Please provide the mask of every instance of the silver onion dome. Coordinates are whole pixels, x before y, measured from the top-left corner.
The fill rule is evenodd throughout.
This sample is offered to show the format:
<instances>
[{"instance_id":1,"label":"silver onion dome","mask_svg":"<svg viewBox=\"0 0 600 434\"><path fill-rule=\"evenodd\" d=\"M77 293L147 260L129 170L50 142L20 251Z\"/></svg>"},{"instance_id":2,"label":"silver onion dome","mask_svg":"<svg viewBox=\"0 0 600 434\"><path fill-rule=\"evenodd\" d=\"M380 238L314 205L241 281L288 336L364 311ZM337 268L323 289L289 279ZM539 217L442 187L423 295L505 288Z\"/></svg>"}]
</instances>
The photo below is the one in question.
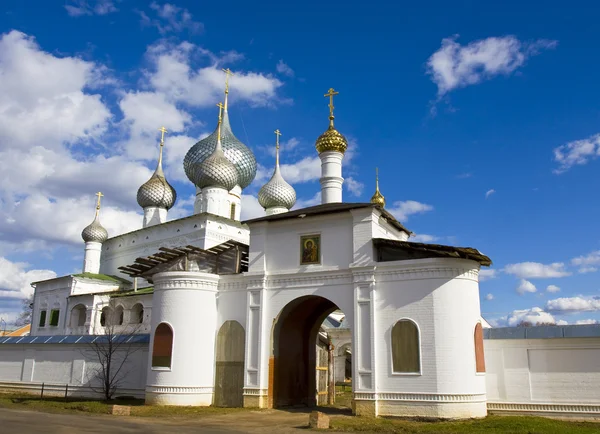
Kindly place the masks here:
<instances>
[{"instance_id":1,"label":"silver onion dome","mask_svg":"<svg viewBox=\"0 0 600 434\"><path fill-rule=\"evenodd\" d=\"M281 134L279 130L275 130L275 134L277 135L276 156L276 163L274 172L271 178L260 190L258 194L258 200L260 205L266 210L269 208L278 207L283 207L288 210L292 208L296 201L296 193L293 187L285 181L280 172L279 159L279 137Z\"/></svg>"},{"instance_id":2,"label":"silver onion dome","mask_svg":"<svg viewBox=\"0 0 600 434\"><path fill-rule=\"evenodd\" d=\"M108 233L106 229L101 225L97 213L94 220L89 226L85 227L81 234L84 242L97 242L102 243L108 239Z\"/></svg>"},{"instance_id":3,"label":"silver onion dome","mask_svg":"<svg viewBox=\"0 0 600 434\"><path fill-rule=\"evenodd\" d=\"M227 111L225 111L222 121L221 130L221 140L223 151L225 156L234 166L238 173L238 183L241 188L245 188L254 180L257 169L257 163L254 155L251 150L235 137L231 129ZM190 181L194 182L195 173L197 165L205 160L212 154L216 147L217 139L217 128L212 134L198 142L190 148L185 157L183 163L185 172Z\"/></svg>"},{"instance_id":4,"label":"silver onion dome","mask_svg":"<svg viewBox=\"0 0 600 434\"><path fill-rule=\"evenodd\" d=\"M197 163L192 166L192 175L190 179L198 188L212 187L221 187L229 191L239 184L239 178L237 169L231 161L226 157L219 141L216 147L210 156L203 161Z\"/></svg>"},{"instance_id":5,"label":"silver onion dome","mask_svg":"<svg viewBox=\"0 0 600 434\"><path fill-rule=\"evenodd\" d=\"M175 203L177 195L175 190L167 181L162 168L162 146L156 170L151 178L138 189L137 196L137 201L141 208L152 207L163 208L169 210Z\"/></svg>"}]
</instances>

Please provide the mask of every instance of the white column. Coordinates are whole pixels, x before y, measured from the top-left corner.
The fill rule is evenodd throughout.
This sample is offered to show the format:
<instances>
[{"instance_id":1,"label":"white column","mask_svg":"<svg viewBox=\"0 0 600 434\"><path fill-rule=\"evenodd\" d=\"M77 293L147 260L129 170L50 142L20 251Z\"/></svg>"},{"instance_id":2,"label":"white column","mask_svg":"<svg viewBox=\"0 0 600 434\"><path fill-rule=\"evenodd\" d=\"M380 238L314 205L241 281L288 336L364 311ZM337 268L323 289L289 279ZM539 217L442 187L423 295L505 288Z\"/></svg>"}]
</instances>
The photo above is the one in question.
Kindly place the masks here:
<instances>
[{"instance_id":1,"label":"white column","mask_svg":"<svg viewBox=\"0 0 600 434\"><path fill-rule=\"evenodd\" d=\"M85 248L83 266L83 273L89 273L98 274L100 269L100 261L102 244L98 242L90 242L85 242Z\"/></svg>"},{"instance_id":2,"label":"white column","mask_svg":"<svg viewBox=\"0 0 600 434\"><path fill-rule=\"evenodd\" d=\"M210 406L213 400L215 365L215 343L217 316L216 298L219 276L214 274L195 272L164 272L153 275L154 285L151 335L146 392L146 403L162 405L179 405ZM154 337L157 326L162 323L168 324L173 332L173 340L170 367L152 367L152 357Z\"/></svg>"},{"instance_id":3,"label":"white column","mask_svg":"<svg viewBox=\"0 0 600 434\"><path fill-rule=\"evenodd\" d=\"M342 164L343 154L335 151L327 151L319 154L319 158L321 159L321 176L320 180L321 186L321 200L322 204L331 203L337 203L342 202L342 186L343 182L342 173Z\"/></svg>"},{"instance_id":4,"label":"white column","mask_svg":"<svg viewBox=\"0 0 600 434\"><path fill-rule=\"evenodd\" d=\"M167 221L167 211L165 208L151 207L144 208L144 213L143 228L163 223Z\"/></svg>"},{"instance_id":5,"label":"white column","mask_svg":"<svg viewBox=\"0 0 600 434\"><path fill-rule=\"evenodd\" d=\"M201 211L228 218L230 217L230 210L229 206L230 202L230 197L229 193L226 189L219 187L207 187L202 190L202 204Z\"/></svg>"},{"instance_id":6,"label":"white column","mask_svg":"<svg viewBox=\"0 0 600 434\"><path fill-rule=\"evenodd\" d=\"M200 214L202 211L202 190L198 187L196 187L196 196L194 204L194 214Z\"/></svg>"},{"instance_id":7,"label":"white column","mask_svg":"<svg viewBox=\"0 0 600 434\"><path fill-rule=\"evenodd\" d=\"M233 220L239 221L241 217L241 199L242 191L241 186L237 185L229 192L230 200L230 207L233 203L235 206ZM230 213L228 217L231 218L231 208Z\"/></svg>"}]
</instances>

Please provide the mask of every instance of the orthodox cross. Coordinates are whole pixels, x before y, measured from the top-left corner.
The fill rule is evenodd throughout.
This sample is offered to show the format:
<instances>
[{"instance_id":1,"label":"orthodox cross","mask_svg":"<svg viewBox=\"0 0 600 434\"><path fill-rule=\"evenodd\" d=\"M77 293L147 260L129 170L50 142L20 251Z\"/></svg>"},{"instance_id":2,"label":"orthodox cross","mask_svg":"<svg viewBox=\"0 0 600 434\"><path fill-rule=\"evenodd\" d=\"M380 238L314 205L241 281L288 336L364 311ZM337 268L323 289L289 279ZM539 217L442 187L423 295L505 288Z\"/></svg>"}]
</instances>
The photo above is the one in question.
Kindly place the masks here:
<instances>
[{"instance_id":1,"label":"orthodox cross","mask_svg":"<svg viewBox=\"0 0 600 434\"><path fill-rule=\"evenodd\" d=\"M217 143L217 147L221 146L220 145L221 135L222 112L224 106L221 101L217 105L219 108L218 126Z\"/></svg>"},{"instance_id":2,"label":"orthodox cross","mask_svg":"<svg viewBox=\"0 0 600 434\"><path fill-rule=\"evenodd\" d=\"M224 108L224 106L222 102L219 102L217 105L218 108L219 106L219 123L221 122L222 118L222 111Z\"/></svg>"},{"instance_id":3,"label":"orthodox cross","mask_svg":"<svg viewBox=\"0 0 600 434\"><path fill-rule=\"evenodd\" d=\"M159 130L162 133L161 136L160 146L162 147L164 144L164 136L167 131L165 127L164 126L159 129Z\"/></svg>"},{"instance_id":4,"label":"orthodox cross","mask_svg":"<svg viewBox=\"0 0 600 434\"><path fill-rule=\"evenodd\" d=\"M276 149L279 149L280 145L279 144L279 137L282 135L279 129L278 129L273 132L276 134Z\"/></svg>"},{"instance_id":5,"label":"orthodox cross","mask_svg":"<svg viewBox=\"0 0 600 434\"><path fill-rule=\"evenodd\" d=\"M333 118L333 113L334 109L333 98L334 96L339 94L339 92L337 92L332 88L330 88L327 94L323 95L326 97L329 97L330 99L329 107L330 111L330 119Z\"/></svg>"},{"instance_id":6,"label":"orthodox cross","mask_svg":"<svg viewBox=\"0 0 600 434\"><path fill-rule=\"evenodd\" d=\"M223 73L224 71L226 75L226 81L225 85L226 85L225 89L225 93L228 93L229 89L229 78L234 75L230 69L228 68L226 69L222 69Z\"/></svg>"},{"instance_id":7,"label":"orthodox cross","mask_svg":"<svg viewBox=\"0 0 600 434\"><path fill-rule=\"evenodd\" d=\"M105 196L100 192L98 192L95 195L99 198L97 199L96 212L96 216L98 216L101 205L101 197Z\"/></svg>"}]
</instances>

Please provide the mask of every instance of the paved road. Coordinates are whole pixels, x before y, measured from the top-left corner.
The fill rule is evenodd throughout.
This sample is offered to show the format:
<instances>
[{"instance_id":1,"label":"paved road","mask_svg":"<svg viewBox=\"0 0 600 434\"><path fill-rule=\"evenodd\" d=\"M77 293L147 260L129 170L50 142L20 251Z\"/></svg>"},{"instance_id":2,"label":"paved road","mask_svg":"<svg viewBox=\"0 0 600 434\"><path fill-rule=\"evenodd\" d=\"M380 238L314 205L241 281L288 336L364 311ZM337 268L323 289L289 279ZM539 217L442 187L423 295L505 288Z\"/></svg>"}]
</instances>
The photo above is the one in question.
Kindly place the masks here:
<instances>
[{"instance_id":1,"label":"paved road","mask_svg":"<svg viewBox=\"0 0 600 434\"><path fill-rule=\"evenodd\" d=\"M129 433L137 433L160 434L169 433L186 434L190 433L227 434L273 432L282 433L290 433L297 432L306 425L309 415L278 412L271 414L253 414L223 415L198 419L172 420L165 421L160 419L76 414L57 414L0 408L0 433L14 434L55 434L108 433L114 434Z\"/></svg>"}]
</instances>

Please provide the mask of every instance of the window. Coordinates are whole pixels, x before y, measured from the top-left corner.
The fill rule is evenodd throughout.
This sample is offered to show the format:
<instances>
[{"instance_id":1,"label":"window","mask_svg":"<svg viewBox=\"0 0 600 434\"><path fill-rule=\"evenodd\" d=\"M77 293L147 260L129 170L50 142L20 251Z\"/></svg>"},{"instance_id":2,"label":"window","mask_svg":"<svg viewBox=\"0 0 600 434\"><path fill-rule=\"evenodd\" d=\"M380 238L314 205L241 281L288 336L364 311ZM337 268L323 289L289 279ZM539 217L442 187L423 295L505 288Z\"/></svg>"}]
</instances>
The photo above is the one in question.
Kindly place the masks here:
<instances>
[{"instance_id":1,"label":"window","mask_svg":"<svg viewBox=\"0 0 600 434\"><path fill-rule=\"evenodd\" d=\"M236 204L234 203L232 203L230 209L230 219L235 220L236 208Z\"/></svg>"},{"instance_id":2,"label":"window","mask_svg":"<svg viewBox=\"0 0 600 434\"><path fill-rule=\"evenodd\" d=\"M83 304L79 304L72 309L70 324L71 327L81 327L85 325L86 317L86 308Z\"/></svg>"},{"instance_id":3,"label":"window","mask_svg":"<svg viewBox=\"0 0 600 434\"><path fill-rule=\"evenodd\" d=\"M160 323L155 330L152 358L152 367L167 368L171 368L172 349L173 341L173 332L170 326L165 323Z\"/></svg>"},{"instance_id":4,"label":"window","mask_svg":"<svg viewBox=\"0 0 600 434\"><path fill-rule=\"evenodd\" d=\"M101 312L100 320L100 324L103 328L105 326L110 325L110 321L111 311L109 307L104 307Z\"/></svg>"},{"instance_id":5,"label":"window","mask_svg":"<svg viewBox=\"0 0 600 434\"><path fill-rule=\"evenodd\" d=\"M122 306L118 306L115 311L114 316L114 325L123 325L124 315L124 311Z\"/></svg>"},{"instance_id":6,"label":"window","mask_svg":"<svg viewBox=\"0 0 600 434\"><path fill-rule=\"evenodd\" d=\"M52 309L50 313L50 317L49 324L51 326L58 326L59 321L59 317L60 311L57 309Z\"/></svg>"},{"instance_id":7,"label":"window","mask_svg":"<svg viewBox=\"0 0 600 434\"><path fill-rule=\"evenodd\" d=\"M130 324L141 324L143 323L143 319L144 313L142 304L138 303L132 307L130 315Z\"/></svg>"},{"instance_id":8,"label":"window","mask_svg":"<svg viewBox=\"0 0 600 434\"><path fill-rule=\"evenodd\" d=\"M475 327L474 336L475 353L476 369L476 373L485 373L484 345L483 342L483 331L481 323L477 323Z\"/></svg>"},{"instance_id":9,"label":"window","mask_svg":"<svg viewBox=\"0 0 600 434\"><path fill-rule=\"evenodd\" d=\"M42 310L40 313L39 327L44 327L46 322L46 318L47 312L46 310Z\"/></svg>"},{"instance_id":10,"label":"window","mask_svg":"<svg viewBox=\"0 0 600 434\"><path fill-rule=\"evenodd\" d=\"M392 345L392 354L393 372L398 373L420 373L420 352L419 331L416 324L412 321L407 319L399 320L393 327L391 335Z\"/></svg>"}]
</instances>

